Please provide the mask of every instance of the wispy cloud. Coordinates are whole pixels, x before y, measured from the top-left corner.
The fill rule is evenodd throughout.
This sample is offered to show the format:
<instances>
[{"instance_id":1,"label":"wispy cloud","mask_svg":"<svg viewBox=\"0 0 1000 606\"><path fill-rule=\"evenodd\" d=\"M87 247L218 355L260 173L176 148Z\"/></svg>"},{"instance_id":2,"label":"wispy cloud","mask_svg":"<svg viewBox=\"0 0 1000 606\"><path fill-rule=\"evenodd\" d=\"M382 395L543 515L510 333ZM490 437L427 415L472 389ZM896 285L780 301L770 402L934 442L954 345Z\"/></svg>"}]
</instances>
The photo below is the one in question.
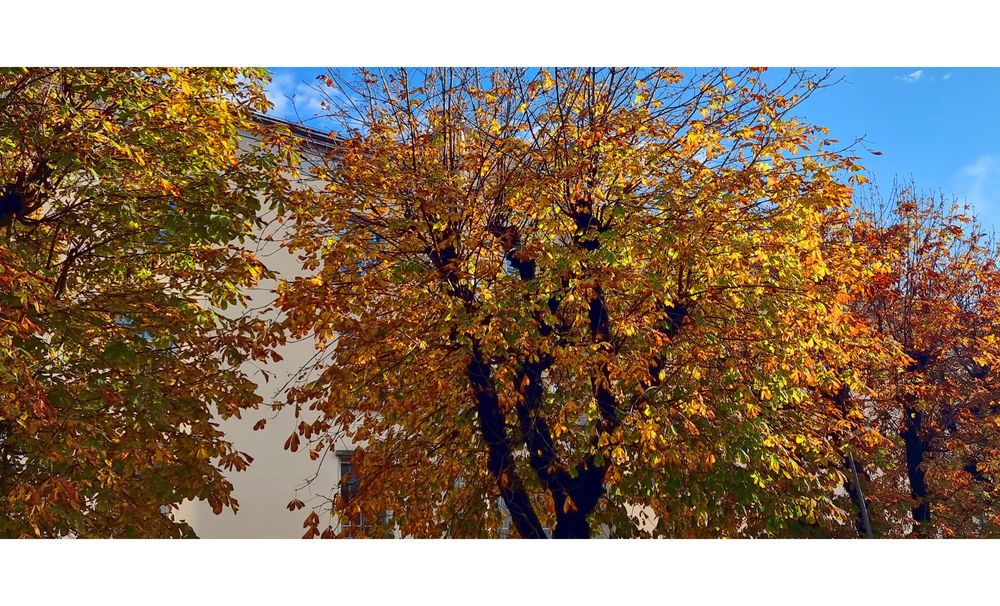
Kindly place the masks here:
<instances>
[{"instance_id":1,"label":"wispy cloud","mask_svg":"<svg viewBox=\"0 0 1000 606\"><path fill-rule=\"evenodd\" d=\"M971 163L961 168L958 175L959 192L963 192L967 201L983 213L993 215L1000 201L1000 158L994 155L987 154L981 156Z\"/></svg>"},{"instance_id":2,"label":"wispy cloud","mask_svg":"<svg viewBox=\"0 0 1000 606\"><path fill-rule=\"evenodd\" d=\"M951 79L952 75L950 72L945 74L944 73L943 80L947 80Z\"/></svg>"},{"instance_id":3,"label":"wispy cloud","mask_svg":"<svg viewBox=\"0 0 1000 606\"><path fill-rule=\"evenodd\" d=\"M925 78L925 73L922 69L918 69L904 76L896 76L895 79L903 82L910 83L916 83L920 81Z\"/></svg>"}]
</instances>

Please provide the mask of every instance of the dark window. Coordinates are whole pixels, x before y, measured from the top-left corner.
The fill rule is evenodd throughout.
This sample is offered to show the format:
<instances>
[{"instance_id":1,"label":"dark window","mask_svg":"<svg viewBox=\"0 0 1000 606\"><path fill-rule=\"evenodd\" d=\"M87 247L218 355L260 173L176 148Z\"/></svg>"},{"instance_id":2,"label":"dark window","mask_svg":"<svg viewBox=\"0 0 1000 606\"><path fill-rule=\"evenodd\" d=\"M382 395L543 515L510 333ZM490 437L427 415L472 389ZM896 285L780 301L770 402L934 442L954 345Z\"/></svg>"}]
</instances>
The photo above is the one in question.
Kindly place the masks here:
<instances>
[{"instance_id":1,"label":"dark window","mask_svg":"<svg viewBox=\"0 0 1000 606\"><path fill-rule=\"evenodd\" d=\"M359 471L352 461L351 452L341 452L337 454L340 462L340 489L345 505L350 503L358 494L361 479ZM349 536L369 536L369 525L362 514L348 516L342 516L341 527ZM391 518L391 512L383 512L377 517L380 523L387 524ZM392 532L386 534L383 538L392 538Z\"/></svg>"},{"instance_id":2,"label":"dark window","mask_svg":"<svg viewBox=\"0 0 1000 606\"><path fill-rule=\"evenodd\" d=\"M351 454L347 453L338 455L340 460L340 486L341 494L345 504L349 504L357 495L360 484L360 479L353 465ZM363 535L366 530L364 518L361 514L352 516L343 516L341 523L342 529L352 536L356 534Z\"/></svg>"}]
</instances>

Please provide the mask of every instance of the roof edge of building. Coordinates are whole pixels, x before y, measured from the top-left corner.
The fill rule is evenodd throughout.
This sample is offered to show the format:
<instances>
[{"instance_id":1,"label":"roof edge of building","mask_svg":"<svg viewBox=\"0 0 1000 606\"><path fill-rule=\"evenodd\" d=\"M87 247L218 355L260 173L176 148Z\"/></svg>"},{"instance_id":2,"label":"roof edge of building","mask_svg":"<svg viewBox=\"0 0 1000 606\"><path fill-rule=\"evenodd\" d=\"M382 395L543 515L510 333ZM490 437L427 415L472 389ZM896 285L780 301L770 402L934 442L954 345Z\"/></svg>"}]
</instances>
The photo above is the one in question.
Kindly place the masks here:
<instances>
[{"instance_id":1,"label":"roof edge of building","mask_svg":"<svg viewBox=\"0 0 1000 606\"><path fill-rule=\"evenodd\" d=\"M325 132L283 119L258 113L252 113L252 119L256 122L263 125L282 126L288 128L292 135L305 142L327 150L332 150L337 148L344 139L329 132Z\"/></svg>"}]
</instances>

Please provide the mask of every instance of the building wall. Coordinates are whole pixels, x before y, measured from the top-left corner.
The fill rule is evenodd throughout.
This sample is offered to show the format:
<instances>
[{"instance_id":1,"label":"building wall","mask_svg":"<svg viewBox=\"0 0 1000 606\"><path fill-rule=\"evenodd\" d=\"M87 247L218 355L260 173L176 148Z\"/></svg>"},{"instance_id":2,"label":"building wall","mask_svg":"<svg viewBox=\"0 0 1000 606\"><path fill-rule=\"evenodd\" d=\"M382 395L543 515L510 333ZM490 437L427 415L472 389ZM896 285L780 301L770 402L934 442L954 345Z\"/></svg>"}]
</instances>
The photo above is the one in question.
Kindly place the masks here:
<instances>
[{"instance_id":1,"label":"building wall","mask_svg":"<svg viewBox=\"0 0 1000 606\"><path fill-rule=\"evenodd\" d=\"M297 423L290 408L275 412L266 406L269 402L282 401L285 389L316 352L312 338L286 345L277 352L284 358L280 362L248 363L243 367L258 384L257 393L263 397L265 406L258 410L245 412L241 419L220 420L220 426L237 449L249 454L254 460L246 471L227 473L239 503L238 514L228 510L215 516L206 502L184 502L177 515L191 525L200 538L299 538L304 532L302 524L309 510L310 498L318 494L329 496L335 491L339 481L339 462L331 451L322 463L311 461L303 450L293 453L283 449L284 442ZM274 210L261 214L267 225L258 235L255 242L248 242L259 259L282 280L304 275L296 258L279 245L289 225L279 222ZM250 294L249 309L258 309L273 301L277 280L264 280ZM285 506L296 497L306 503L307 509L290 512ZM268 419L263 431L253 431L252 426L262 418ZM343 440L333 450L352 450L354 446ZM246 309L232 308L223 313L245 313ZM268 381L260 371L263 366L271 376ZM312 484L296 492L311 477ZM316 159L306 156L306 162ZM321 520L323 528L328 520Z\"/></svg>"}]
</instances>

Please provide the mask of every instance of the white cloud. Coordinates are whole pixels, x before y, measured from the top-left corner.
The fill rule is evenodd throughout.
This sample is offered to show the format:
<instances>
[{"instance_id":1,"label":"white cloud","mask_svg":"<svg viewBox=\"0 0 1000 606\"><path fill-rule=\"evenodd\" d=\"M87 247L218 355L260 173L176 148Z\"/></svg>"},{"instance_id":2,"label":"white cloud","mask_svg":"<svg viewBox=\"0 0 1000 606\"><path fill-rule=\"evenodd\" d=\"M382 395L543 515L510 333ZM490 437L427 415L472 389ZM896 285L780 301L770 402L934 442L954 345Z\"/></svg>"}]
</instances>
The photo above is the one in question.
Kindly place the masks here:
<instances>
[{"instance_id":1,"label":"white cloud","mask_svg":"<svg viewBox=\"0 0 1000 606\"><path fill-rule=\"evenodd\" d=\"M971 164L964 166L960 171L963 176L971 177L975 179L980 179L984 178L990 174L997 162L995 157L991 155L983 155Z\"/></svg>"},{"instance_id":2,"label":"white cloud","mask_svg":"<svg viewBox=\"0 0 1000 606\"><path fill-rule=\"evenodd\" d=\"M982 155L973 162L960 169L958 176L959 192L963 193L968 202L977 208L980 212L993 215L994 209L998 209L1000 201L1000 158L993 155Z\"/></svg>"},{"instance_id":3,"label":"white cloud","mask_svg":"<svg viewBox=\"0 0 1000 606\"><path fill-rule=\"evenodd\" d=\"M949 80L952 76L952 74L951 73L947 73L943 76L943 80Z\"/></svg>"},{"instance_id":4,"label":"white cloud","mask_svg":"<svg viewBox=\"0 0 1000 606\"><path fill-rule=\"evenodd\" d=\"M915 83L919 81L924 78L924 71L921 69L919 69L910 73L905 76L896 76L896 79L908 83Z\"/></svg>"}]
</instances>

